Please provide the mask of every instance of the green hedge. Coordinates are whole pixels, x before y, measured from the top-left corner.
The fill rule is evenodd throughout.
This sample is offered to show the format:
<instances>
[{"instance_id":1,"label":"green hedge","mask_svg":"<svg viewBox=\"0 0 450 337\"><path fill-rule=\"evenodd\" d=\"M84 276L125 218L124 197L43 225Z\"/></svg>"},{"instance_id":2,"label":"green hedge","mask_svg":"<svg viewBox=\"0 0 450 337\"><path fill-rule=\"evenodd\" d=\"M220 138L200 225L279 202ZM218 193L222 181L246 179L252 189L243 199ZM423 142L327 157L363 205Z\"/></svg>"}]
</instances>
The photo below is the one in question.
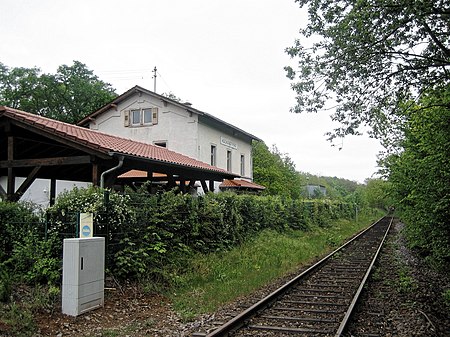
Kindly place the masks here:
<instances>
[{"instance_id":1,"label":"green hedge","mask_svg":"<svg viewBox=\"0 0 450 337\"><path fill-rule=\"evenodd\" d=\"M17 271L25 275L25 281L43 282L48 281L55 282L55 274L61 266L53 260L61 258L62 238L74 235L74 219L76 212L93 212L95 229L107 238L107 262L108 272L118 277L149 277L158 281L165 282L171 278L167 266L173 269L181 268L185 259L198 252L205 253L226 250L246 240L263 229L271 229L282 231L290 229L309 230L313 225L326 226L335 219L351 217L353 207L349 204L324 200L294 200L271 196L238 195L231 193L208 194L196 197L180 194L173 191L151 196L145 189L123 195L111 193L108 204L104 203L104 191L96 188L75 189L60 196L54 206L47 210L47 243L39 243L40 237L31 232L18 239L13 232L2 229L6 236L5 244L12 245L12 256L18 259L28 259L32 245L40 247L36 251L42 260L45 254L45 261L22 261L16 265L28 266L28 270L24 267ZM36 266L44 267L45 273L38 273ZM3 205L6 209L11 206Z\"/></svg>"}]
</instances>

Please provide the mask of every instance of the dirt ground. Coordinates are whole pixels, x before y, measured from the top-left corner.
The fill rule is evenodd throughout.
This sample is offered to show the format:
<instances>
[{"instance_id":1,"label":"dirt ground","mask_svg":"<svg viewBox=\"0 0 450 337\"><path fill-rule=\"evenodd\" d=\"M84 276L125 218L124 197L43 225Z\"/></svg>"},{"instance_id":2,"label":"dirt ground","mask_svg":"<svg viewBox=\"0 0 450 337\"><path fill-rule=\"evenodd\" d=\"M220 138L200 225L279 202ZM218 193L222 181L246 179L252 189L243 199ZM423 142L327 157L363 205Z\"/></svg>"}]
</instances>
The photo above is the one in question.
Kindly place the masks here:
<instances>
[{"instance_id":1,"label":"dirt ground","mask_svg":"<svg viewBox=\"0 0 450 337\"><path fill-rule=\"evenodd\" d=\"M398 222L391 231L386 247L382 250L380 259L363 294L363 298L354 315L349 329L346 333L346 337L353 336L450 336L450 307L444 302L442 294L444 290L450 289L450 273L439 273L429 268L410 251L406 248L401 232L402 224ZM60 307L40 313L36 318L39 328L38 336L130 336L192 336L193 333L210 331L230 318L233 314L251 304L249 298L242 298L225 306L213 314L200 316L193 322L183 322L173 309L169 300L160 295L145 295L136 287L131 285L120 287L112 285L105 292L105 307L85 314L75 318L62 315ZM257 296L261 298L286 281L289 275L258 291ZM7 327L0 326L0 335L7 334Z\"/></svg>"}]
</instances>

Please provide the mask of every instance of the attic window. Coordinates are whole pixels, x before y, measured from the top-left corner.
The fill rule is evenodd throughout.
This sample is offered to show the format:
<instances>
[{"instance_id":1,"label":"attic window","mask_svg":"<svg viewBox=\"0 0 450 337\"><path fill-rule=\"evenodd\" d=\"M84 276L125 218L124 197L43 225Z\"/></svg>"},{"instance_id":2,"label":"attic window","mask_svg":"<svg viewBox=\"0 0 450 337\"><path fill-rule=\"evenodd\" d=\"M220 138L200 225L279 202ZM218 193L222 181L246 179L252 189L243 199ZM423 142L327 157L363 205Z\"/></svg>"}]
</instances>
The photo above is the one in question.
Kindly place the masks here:
<instances>
[{"instance_id":1,"label":"attic window","mask_svg":"<svg viewBox=\"0 0 450 337\"><path fill-rule=\"evenodd\" d=\"M155 108L134 109L127 111L125 111L124 124L126 127L131 126L135 127L138 126L144 126L153 125L158 123L158 108L154 107Z\"/></svg>"},{"instance_id":2,"label":"attic window","mask_svg":"<svg viewBox=\"0 0 450 337\"><path fill-rule=\"evenodd\" d=\"M131 110L132 120L132 125L140 125L141 123L141 111L139 110Z\"/></svg>"}]
</instances>

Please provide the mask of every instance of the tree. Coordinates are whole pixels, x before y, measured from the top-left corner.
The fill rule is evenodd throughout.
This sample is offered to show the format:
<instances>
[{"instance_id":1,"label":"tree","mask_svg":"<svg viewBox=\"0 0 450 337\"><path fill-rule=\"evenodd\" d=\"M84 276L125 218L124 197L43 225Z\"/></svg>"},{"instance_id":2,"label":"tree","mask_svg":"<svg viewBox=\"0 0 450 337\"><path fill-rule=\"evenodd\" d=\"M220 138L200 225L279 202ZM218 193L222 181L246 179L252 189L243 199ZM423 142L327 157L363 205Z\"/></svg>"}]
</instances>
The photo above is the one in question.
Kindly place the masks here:
<instances>
[{"instance_id":1,"label":"tree","mask_svg":"<svg viewBox=\"0 0 450 337\"><path fill-rule=\"evenodd\" d=\"M37 68L22 68L22 67L10 69L1 63L0 64L0 104L9 106L9 107L31 111L36 111L36 108L39 104L39 100L34 94L40 85L39 72L41 71Z\"/></svg>"},{"instance_id":2,"label":"tree","mask_svg":"<svg viewBox=\"0 0 450 337\"><path fill-rule=\"evenodd\" d=\"M167 92L162 93L161 95L177 102L181 103L183 100L172 92L170 90L167 94Z\"/></svg>"},{"instance_id":3,"label":"tree","mask_svg":"<svg viewBox=\"0 0 450 337\"><path fill-rule=\"evenodd\" d=\"M401 211L403 219L408 223L407 230L410 244L424 254L441 263L450 262L450 164L450 84L438 90L429 91L424 95L419 103L414 105L405 117L407 121L404 128L404 139L401 144L403 149L402 154L394 154L384 160L384 164L388 169L390 181L393 185L397 204ZM443 101L448 107L439 106ZM422 108L433 106L433 108Z\"/></svg>"},{"instance_id":4,"label":"tree","mask_svg":"<svg viewBox=\"0 0 450 337\"><path fill-rule=\"evenodd\" d=\"M391 190L390 182L380 179L368 179L366 182L367 186L365 191L366 195L366 200L369 207L383 209L387 210L394 204L391 200L390 194Z\"/></svg>"},{"instance_id":5,"label":"tree","mask_svg":"<svg viewBox=\"0 0 450 337\"><path fill-rule=\"evenodd\" d=\"M300 197L302 187L305 185L301 176L295 169L295 165L291 159L287 154L282 154L274 145L271 152L264 142L253 142L253 176L255 182L266 187L265 193L272 195L278 195L296 198Z\"/></svg>"},{"instance_id":6,"label":"tree","mask_svg":"<svg viewBox=\"0 0 450 337\"><path fill-rule=\"evenodd\" d=\"M296 40L294 46L286 49L287 54L298 60L298 71L289 66L285 67L288 77L293 81L292 88L297 94L297 105L291 110L297 113L302 111L317 112L324 109L335 108L332 119L339 122L340 126L328 134L330 140L350 134L358 134L361 126L365 125L371 127L371 134L388 142L386 135L392 131L392 127L401 126L404 121L399 110L408 110L411 106L402 104L406 100L418 97L428 89L450 82L450 36L449 31L450 7L447 1L412 0L295 0L302 7L307 7L308 11L309 21L305 28L300 30L301 39ZM336 103L335 107L330 107L330 102Z\"/></svg>"},{"instance_id":7,"label":"tree","mask_svg":"<svg viewBox=\"0 0 450 337\"><path fill-rule=\"evenodd\" d=\"M82 63L75 60L72 66L64 65L59 67L56 74L42 74L39 68L9 68L0 63L0 104L23 110L66 122L75 123L112 100L117 96L110 84L103 82L90 70Z\"/></svg>"}]
</instances>

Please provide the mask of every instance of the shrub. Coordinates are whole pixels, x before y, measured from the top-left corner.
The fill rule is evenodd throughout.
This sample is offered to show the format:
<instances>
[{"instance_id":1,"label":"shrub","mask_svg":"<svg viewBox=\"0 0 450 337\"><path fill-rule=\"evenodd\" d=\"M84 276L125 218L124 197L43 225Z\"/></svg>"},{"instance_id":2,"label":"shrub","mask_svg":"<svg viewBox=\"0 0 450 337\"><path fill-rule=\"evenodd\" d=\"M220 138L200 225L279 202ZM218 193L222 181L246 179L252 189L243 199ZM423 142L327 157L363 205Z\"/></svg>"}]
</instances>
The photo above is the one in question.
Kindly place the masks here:
<instances>
[{"instance_id":1,"label":"shrub","mask_svg":"<svg viewBox=\"0 0 450 337\"><path fill-rule=\"evenodd\" d=\"M1 269L0 270L0 302L8 302L10 298L11 294L12 287L11 286L11 280L9 275L5 267L0 265Z\"/></svg>"},{"instance_id":2,"label":"shrub","mask_svg":"<svg viewBox=\"0 0 450 337\"><path fill-rule=\"evenodd\" d=\"M38 233L44 233L44 227L40 226L39 217L36 213L36 209L34 205L30 203L25 203L21 202L17 203L9 202L0 202L0 262L5 260L10 257L11 253L12 253L15 242L20 242L28 231L32 230Z\"/></svg>"}]
</instances>

